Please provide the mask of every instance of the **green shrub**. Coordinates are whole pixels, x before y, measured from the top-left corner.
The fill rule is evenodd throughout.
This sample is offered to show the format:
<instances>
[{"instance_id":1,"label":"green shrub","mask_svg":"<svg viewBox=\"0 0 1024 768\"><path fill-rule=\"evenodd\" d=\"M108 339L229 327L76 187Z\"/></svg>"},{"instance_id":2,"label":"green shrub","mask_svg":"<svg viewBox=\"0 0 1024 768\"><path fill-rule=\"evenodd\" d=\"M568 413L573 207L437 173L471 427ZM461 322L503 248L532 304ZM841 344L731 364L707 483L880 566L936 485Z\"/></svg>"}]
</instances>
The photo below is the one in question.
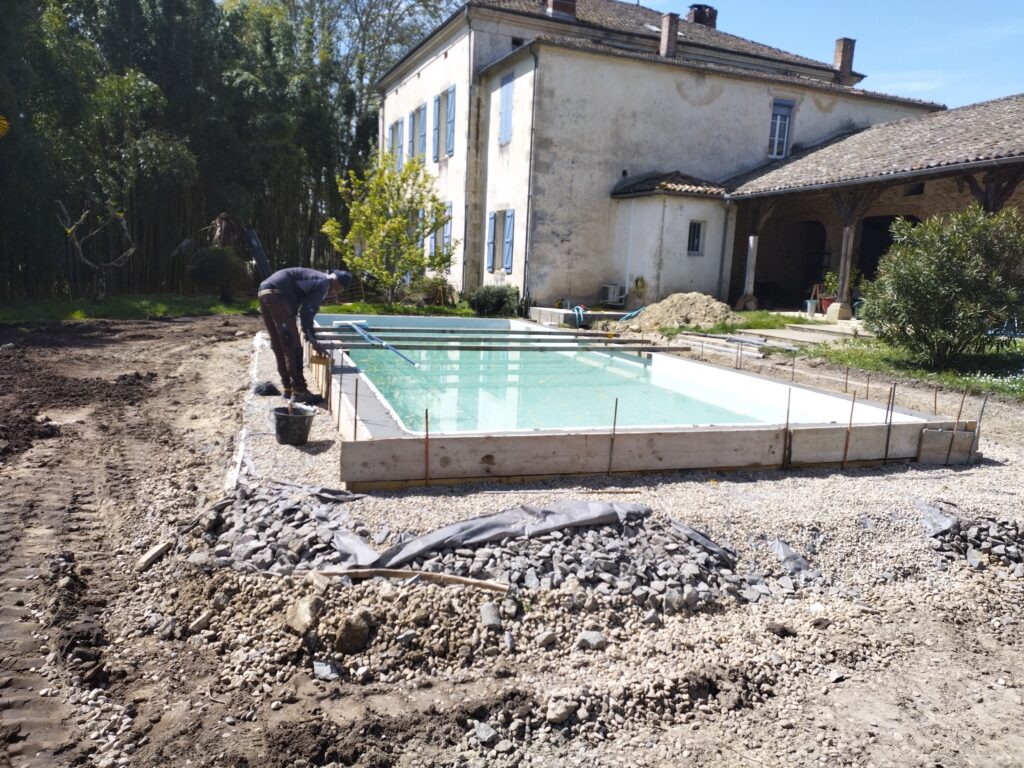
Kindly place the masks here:
<instances>
[{"instance_id":1,"label":"green shrub","mask_svg":"<svg viewBox=\"0 0 1024 768\"><path fill-rule=\"evenodd\" d=\"M936 370L965 357L1004 347L1008 340L989 333L1021 310L1024 267L1024 221L1014 208L996 215L986 214L976 205L946 218L934 217L915 227L909 220L897 220L892 227L893 245L881 260L876 280L866 286L863 316L866 327L888 344L906 351L912 358Z\"/></svg>"},{"instance_id":2,"label":"green shrub","mask_svg":"<svg viewBox=\"0 0 1024 768\"><path fill-rule=\"evenodd\" d=\"M520 301L518 288L513 286L485 285L479 288L470 296L468 304L478 316L489 317L503 317L516 316L519 312Z\"/></svg>"}]
</instances>

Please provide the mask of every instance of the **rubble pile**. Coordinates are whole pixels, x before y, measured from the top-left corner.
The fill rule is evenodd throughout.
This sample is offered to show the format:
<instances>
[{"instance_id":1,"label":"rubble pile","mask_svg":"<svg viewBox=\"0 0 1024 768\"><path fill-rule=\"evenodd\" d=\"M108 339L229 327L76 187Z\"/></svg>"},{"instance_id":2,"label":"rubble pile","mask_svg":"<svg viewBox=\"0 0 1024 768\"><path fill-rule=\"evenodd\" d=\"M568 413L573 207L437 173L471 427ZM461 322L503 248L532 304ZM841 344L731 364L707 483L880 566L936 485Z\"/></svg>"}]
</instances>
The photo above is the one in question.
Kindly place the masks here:
<instances>
[{"instance_id":1,"label":"rubble pile","mask_svg":"<svg viewBox=\"0 0 1024 768\"><path fill-rule=\"evenodd\" d=\"M1000 564L1010 569L1012 578L1024 579L1024 529L1018 522L992 517L984 517L978 520L966 521L947 514L942 508L919 501L918 506L922 513L926 527L933 540L933 547L949 559L965 558L970 568L981 569L989 562Z\"/></svg>"}]
</instances>

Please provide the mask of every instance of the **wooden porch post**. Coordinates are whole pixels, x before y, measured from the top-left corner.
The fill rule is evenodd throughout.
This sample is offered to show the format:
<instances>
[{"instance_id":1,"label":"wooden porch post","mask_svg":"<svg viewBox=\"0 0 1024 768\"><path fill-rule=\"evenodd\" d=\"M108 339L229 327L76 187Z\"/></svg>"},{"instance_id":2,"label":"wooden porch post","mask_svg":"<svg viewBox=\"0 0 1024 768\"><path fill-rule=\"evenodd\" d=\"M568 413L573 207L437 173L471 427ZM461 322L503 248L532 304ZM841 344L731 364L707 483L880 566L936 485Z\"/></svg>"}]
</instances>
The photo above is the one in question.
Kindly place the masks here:
<instances>
[{"instance_id":1,"label":"wooden porch post","mask_svg":"<svg viewBox=\"0 0 1024 768\"><path fill-rule=\"evenodd\" d=\"M738 310L757 309L757 301L754 290L759 233L776 208L776 200L769 200L757 199L747 208L748 242L746 268L743 294L735 303L734 308Z\"/></svg>"},{"instance_id":2,"label":"wooden porch post","mask_svg":"<svg viewBox=\"0 0 1024 768\"><path fill-rule=\"evenodd\" d=\"M997 213L1003 208L1018 186L1024 179L1024 166L1016 168L995 168L985 173L982 177L980 183L973 174L968 173L962 174L957 181L965 183L985 212Z\"/></svg>"},{"instance_id":3,"label":"wooden porch post","mask_svg":"<svg viewBox=\"0 0 1024 768\"><path fill-rule=\"evenodd\" d=\"M833 194L833 198L837 206L843 226L843 233L840 257L838 294L835 301L829 308L826 314L828 320L833 321L852 318L852 309L850 301L850 276L856 229L867 209L879 194L880 188Z\"/></svg>"}]
</instances>

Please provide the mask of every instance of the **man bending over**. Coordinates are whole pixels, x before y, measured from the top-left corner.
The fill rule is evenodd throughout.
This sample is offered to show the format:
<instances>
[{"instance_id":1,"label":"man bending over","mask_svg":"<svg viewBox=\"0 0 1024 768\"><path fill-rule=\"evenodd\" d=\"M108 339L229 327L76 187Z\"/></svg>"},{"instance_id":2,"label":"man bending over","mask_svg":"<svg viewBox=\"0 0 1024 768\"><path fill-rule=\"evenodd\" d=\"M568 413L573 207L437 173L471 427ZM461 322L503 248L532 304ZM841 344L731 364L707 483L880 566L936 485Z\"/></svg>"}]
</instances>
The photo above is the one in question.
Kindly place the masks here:
<instances>
[{"instance_id":1,"label":"man bending over","mask_svg":"<svg viewBox=\"0 0 1024 768\"><path fill-rule=\"evenodd\" d=\"M316 403L322 399L308 391L303 372L303 359L296 321L297 314L305 337L319 355L326 355L327 351L315 337L314 318L325 298L349 286L353 280L351 274L343 270L334 270L326 273L306 268L294 267L279 270L261 283L258 294L261 314L267 329L283 386L284 396L301 403Z\"/></svg>"}]
</instances>

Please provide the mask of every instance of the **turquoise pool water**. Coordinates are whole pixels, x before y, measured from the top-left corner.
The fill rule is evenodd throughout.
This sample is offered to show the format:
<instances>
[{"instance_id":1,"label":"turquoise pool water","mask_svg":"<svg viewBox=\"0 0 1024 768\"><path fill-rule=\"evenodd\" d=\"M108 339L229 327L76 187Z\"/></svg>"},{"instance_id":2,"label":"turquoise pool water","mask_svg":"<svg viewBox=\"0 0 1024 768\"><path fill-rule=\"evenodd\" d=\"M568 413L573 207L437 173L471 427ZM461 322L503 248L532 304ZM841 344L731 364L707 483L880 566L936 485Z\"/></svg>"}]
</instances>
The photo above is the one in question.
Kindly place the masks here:
<instances>
[{"instance_id":1,"label":"turquoise pool water","mask_svg":"<svg viewBox=\"0 0 1024 768\"><path fill-rule=\"evenodd\" d=\"M408 431L423 432L428 409L431 433L446 433L611 428L618 398L617 428L765 423L758 419L701 401L651 380L651 367L638 357L592 352L517 352L430 350L403 350L403 354L421 364L417 369L391 352L377 349L356 349L347 353L386 399Z\"/></svg>"}]
</instances>

